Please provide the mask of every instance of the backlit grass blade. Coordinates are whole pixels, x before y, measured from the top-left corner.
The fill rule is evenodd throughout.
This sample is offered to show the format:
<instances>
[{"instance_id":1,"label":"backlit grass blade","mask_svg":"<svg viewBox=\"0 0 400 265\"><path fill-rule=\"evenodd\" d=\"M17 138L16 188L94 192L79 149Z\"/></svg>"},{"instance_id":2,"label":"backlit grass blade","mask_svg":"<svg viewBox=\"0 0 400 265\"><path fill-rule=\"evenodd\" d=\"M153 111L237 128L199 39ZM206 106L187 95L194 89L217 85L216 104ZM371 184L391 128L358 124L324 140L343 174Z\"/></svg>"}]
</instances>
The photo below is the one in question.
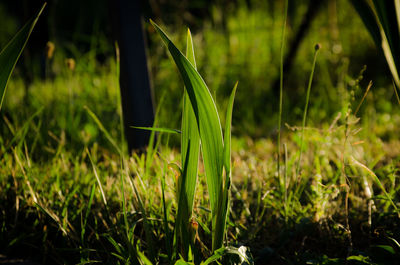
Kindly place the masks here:
<instances>
[{"instance_id":1,"label":"backlit grass blade","mask_svg":"<svg viewBox=\"0 0 400 265\"><path fill-rule=\"evenodd\" d=\"M231 93L228 104L226 115L225 127L224 136L224 165L226 170L230 172L231 168L231 125L232 121L233 105L236 92L238 84L238 82L236 82L234 87Z\"/></svg>"},{"instance_id":2,"label":"backlit grass blade","mask_svg":"<svg viewBox=\"0 0 400 265\"><path fill-rule=\"evenodd\" d=\"M232 121L233 105L237 87L238 82L236 82L229 99L226 115L225 127L224 136L224 150L223 155L225 172L225 176L221 201L219 212L221 213L217 215L215 241L215 245L222 246L225 232L227 213L228 211L229 195L231 179L231 125Z\"/></svg>"},{"instance_id":3,"label":"backlit grass blade","mask_svg":"<svg viewBox=\"0 0 400 265\"><path fill-rule=\"evenodd\" d=\"M388 0L384 1L380 0L373 0L376 12L380 23L381 29L381 34L383 39L382 46L384 50L385 55L394 79L398 87L400 84L399 76L400 58L400 45L399 22L397 19L397 14L396 9L395 0Z\"/></svg>"},{"instance_id":4,"label":"backlit grass blade","mask_svg":"<svg viewBox=\"0 0 400 265\"><path fill-rule=\"evenodd\" d=\"M97 125L99 129L103 132L108 141L109 141L119 154L122 154L122 150L121 149L114 140L113 138L96 115L95 114L88 106L84 106L84 108Z\"/></svg>"},{"instance_id":5,"label":"backlit grass blade","mask_svg":"<svg viewBox=\"0 0 400 265\"><path fill-rule=\"evenodd\" d=\"M394 0L391 1L373 0L375 7L376 12L378 16L380 23L384 31L395 60L400 60L399 40L399 27L397 19L396 8ZM397 61L395 65L398 65Z\"/></svg>"},{"instance_id":6,"label":"backlit grass blade","mask_svg":"<svg viewBox=\"0 0 400 265\"><path fill-rule=\"evenodd\" d=\"M373 11L367 2L363 0L351 0L351 2L354 7L359 14L363 22L373 39L376 44L380 47L382 40L379 27L376 22L375 15Z\"/></svg>"},{"instance_id":7,"label":"backlit grass blade","mask_svg":"<svg viewBox=\"0 0 400 265\"><path fill-rule=\"evenodd\" d=\"M182 242L183 257L187 258L189 250L189 243L193 237L189 226L192 213L198 170L200 146L200 138L195 114L188 94L185 87L183 101L182 124L181 146L182 166L183 170L181 178L181 182L178 199L179 200L178 204L177 227L179 231ZM196 69L196 65L193 44L190 30L187 31L187 42L186 57Z\"/></svg>"},{"instance_id":8,"label":"backlit grass blade","mask_svg":"<svg viewBox=\"0 0 400 265\"><path fill-rule=\"evenodd\" d=\"M213 241L213 250L220 248L215 243L216 234L219 234L216 230L216 215L221 213L217 211L221 202L223 188L222 183L223 153L223 143L221 126L215 103L205 83L200 75L189 61L175 46L161 29L152 21L151 22L161 37L167 47L173 58L183 79L185 85L196 117L201 141L201 146L205 171L211 206L212 215Z\"/></svg>"},{"instance_id":9,"label":"backlit grass blade","mask_svg":"<svg viewBox=\"0 0 400 265\"><path fill-rule=\"evenodd\" d=\"M133 126L129 126L132 128L146 130L157 132L172 133L174 134L181 133L179 130L166 128L162 128L148 127Z\"/></svg>"},{"instance_id":10,"label":"backlit grass blade","mask_svg":"<svg viewBox=\"0 0 400 265\"><path fill-rule=\"evenodd\" d=\"M382 49L395 83L398 88L400 87L400 79L399 75L400 63L400 49L399 51L400 43L400 2L397 0L389 0L385 1L377 0L370 1L366 0L350 0L363 21L366 27L369 31L375 42L378 48Z\"/></svg>"},{"instance_id":11,"label":"backlit grass blade","mask_svg":"<svg viewBox=\"0 0 400 265\"><path fill-rule=\"evenodd\" d=\"M16 64L24 48L35 25L46 4L45 2L37 15L30 19L23 27L13 38L0 53L0 107L0 111L2 106L6 90L7 83Z\"/></svg>"}]
</instances>

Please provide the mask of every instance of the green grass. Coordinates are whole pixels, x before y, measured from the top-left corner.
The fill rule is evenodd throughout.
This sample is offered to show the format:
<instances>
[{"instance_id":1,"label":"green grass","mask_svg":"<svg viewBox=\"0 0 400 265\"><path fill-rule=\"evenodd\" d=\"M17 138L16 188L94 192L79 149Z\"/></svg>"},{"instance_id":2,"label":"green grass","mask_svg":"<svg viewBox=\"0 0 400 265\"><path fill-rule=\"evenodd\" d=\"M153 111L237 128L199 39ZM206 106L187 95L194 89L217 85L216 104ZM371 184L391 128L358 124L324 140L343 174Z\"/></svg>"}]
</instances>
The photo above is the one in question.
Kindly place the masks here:
<instances>
[{"instance_id":1,"label":"green grass","mask_svg":"<svg viewBox=\"0 0 400 265\"><path fill-rule=\"evenodd\" d=\"M64 64L65 57L59 52L54 61L55 79L46 81L36 80L29 88L28 101L24 101L24 84L17 73L10 81L1 114L0 131L0 254L29 258L47 264L82 264L98 262L105 264L172 264L179 259L192 260L197 264L215 259L224 264L239 258L237 251L249 247L248 257L258 264L343 264L345 259L372 264L391 264L399 258L399 186L400 144L398 130L400 123L399 106L390 86L373 85L366 95L367 74L357 62L343 54L334 54L323 39L312 88L307 83L313 63L312 57L315 35L311 35L300 54L294 75L301 78L285 82L285 88L302 87L296 94L297 104L284 92L283 125L281 134L284 186L283 191L278 177L275 135L269 136L266 124L277 124L277 113L270 115L265 99L258 97L269 90L261 85L279 73L279 60L273 56L280 48L281 17L274 22L262 9L247 9L243 7L227 15L228 42L206 21L205 30L191 35L174 33L170 35L180 48L187 45L187 61L175 50L175 55L197 80L200 73L209 85L211 97L215 98L216 131L220 158L215 172L210 172L206 157L194 158L199 163L197 169L192 161L191 178L186 187L182 188L186 157L191 157L193 136L183 136L194 124L186 107L180 127L178 120L182 118L180 107L192 100L193 91L182 101L184 86L190 91L190 80L179 80L177 71L155 31L150 37L158 47L152 47L151 59L155 72L156 96L164 98L155 127L181 128L181 135L165 130L154 140L146 153L127 156L121 137L121 119L117 67L111 58L103 65L97 65L92 56L83 55L78 59L75 71L70 71ZM214 181L225 190L231 173L231 193L225 228L217 228L217 215L225 215L216 205L226 194L219 194L209 184ZM257 23L266 28L274 26L273 37L248 31ZM342 176L349 186L347 214L344 210L347 199L342 196ZM231 113L233 97L228 97L237 79L240 83L235 99L235 110ZM268 65L259 58L267 54L275 58ZM231 145L229 139L230 115L233 115ZM196 50L197 71L191 52L194 46ZM263 118L258 121L247 119L256 113ZM349 228L351 232L352 252L348 253L349 245ZM303 107L309 95L310 104L305 112ZM343 35L350 34L353 29L343 29ZM221 152L225 146L231 146L231 151ZM221 173L224 166L229 169L225 176ZM182 198L186 200L187 208L182 208ZM182 236L175 234L180 224ZM188 221L191 226L187 229L181 229ZM210 174L225 179L210 179ZM202 145L207 142L199 132ZM250 53L257 47L260 53ZM301 178L296 174L300 166ZM220 130L225 123L225 134ZM216 229L227 232L217 234Z\"/></svg>"},{"instance_id":2,"label":"green grass","mask_svg":"<svg viewBox=\"0 0 400 265\"><path fill-rule=\"evenodd\" d=\"M73 72L73 81L62 76L44 85L40 81L30 89L31 101L27 107L33 110L40 106L39 112L19 111L14 102L19 102L22 88L17 80L11 81L9 89L15 93L9 95L4 108L1 149L1 198L2 248L7 255L18 255L20 247L27 248L26 256L53 263L74 263L96 261L112 264L130 262L139 264L152 256L161 263L167 263L178 206L176 198L176 172L172 165L182 163L178 149L165 143L178 134L162 135L158 138L162 143L150 158L145 154L131 158L121 157L114 145L120 146L119 117L112 112L118 110L118 91L111 61L109 67L99 71L98 75L90 76L83 72ZM227 238L230 246L248 245L256 260L266 254L273 263L279 262L281 256L293 263L324 260L324 256L342 259L346 256L345 220L342 199L338 195L340 188L342 142L349 126L350 130L346 146L346 173L351 184L349 215L355 251L364 251L372 260L379 260L383 254L368 246L392 244L385 235L371 233L382 226L388 235L397 239L396 212L387 196L398 206L397 170L399 161L399 142L395 135L400 118L397 114L370 112L375 110L365 105L366 116L356 124L354 118L347 120L344 116L316 127L304 127L303 137L304 145L301 168L302 174L299 192L295 193L297 164L300 148L302 128L291 127L282 133L282 142L288 146L285 167L287 174L287 200L284 204L276 175L275 143L267 138L255 140L246 136L232 137L232 191L231 208L227 224ZM203 259L212 255L212 219L203 168L201 167L192 210L198 224L195 243ZM365 176L373 192L372 228L368 228L368 199L361 176ZM73 84L73 111L77 116L71 118L65 101L70 90L68 84ZM72 129L67 129L60 119L68 120L73 118L78 119ZM83 106L83 102L95 113L103 127L99 126ZM99 78L102 85L94 94L90 83ZM387 194L382 189L365 167L369 168L379 179ZM49 86L61 93L49 94ZM149 239L153 243L154 255L150 252ZM371 104L371 93L363 104ZM372 245L364 244L366 238L371 238ZM357 107L361 97L355 99ZM88 148L93 164L90 160L86 148ZM117 143L110 143L109 138L113 139ZM95 104L97 100L104 104ZM146 229L150 231L146 237Z\"/></svg>"}]
</instances>

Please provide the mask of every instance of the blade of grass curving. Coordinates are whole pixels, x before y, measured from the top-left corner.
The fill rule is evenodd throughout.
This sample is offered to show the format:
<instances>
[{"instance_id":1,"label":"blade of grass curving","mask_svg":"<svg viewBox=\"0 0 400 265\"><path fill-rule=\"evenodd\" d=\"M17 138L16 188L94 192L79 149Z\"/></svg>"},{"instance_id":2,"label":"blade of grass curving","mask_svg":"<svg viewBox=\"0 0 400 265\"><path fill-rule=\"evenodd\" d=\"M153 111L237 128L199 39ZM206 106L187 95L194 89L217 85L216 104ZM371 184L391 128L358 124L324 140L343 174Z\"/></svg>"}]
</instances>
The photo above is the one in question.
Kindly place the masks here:
<instances>
[{"instance_id":1,"label":"blade of grass curving","mask_svg":"<svg viewBox=\"0 0 400 265\"><path fill-rule=\"evenodd\" d=\"M129 126L132 128L146 130L157 132L171 133L178 134L182 132L176 129L163 128L147 127Z\"/></svg>"},{"instance_id":2,"label":"blade of grass curving","mask_svg":"<svg viewBox=\"0 0 400 265\"><path fill-rule=\"evenodd\" d=\"M94 113L88 106L84 106L84 109L88 112L89 116L93 119L99 128L104 134L107 139L121 156L123 154L121 149L116 143L99 119Z\"/></svg>"},{"instance_id":3,"label":"blade of grass curving","mask_svg":"<svg viewBox=\"0 0 400 265\"><path fill-rule=\"evenodd\" d=\"M153 264L144 254L144 253L139 250L137 250L137 254L141 264L144 265L153 265Z\"/></svg>"},{"instance_id":4,"label":"blade of grass curving","mask_svg":"<svg viewBox=\"0 0 400 265\"><path fill-rule=\"evenodd\" d=\"M384 31L386 36L392 53L395 60L396 65L398 65L398 60L400 60L400 52L398 48L400 43L399 34L399 25L398 25L395 1L389 1L373 0L375 7L376 12L378 16L380 23Z\"/></svg>"},{"instance_id":5,"label":"blade of grass curving","mask_svg":"<svg viewBox=\"0 0 400 265\"><path fill-rule=\"evenodd\" d=\"M399 8L400 4L398 0L392 1L379 1L375 0L371 1L363 0L351 0L351 2L360 16L364 24L370 33L375 42L377 47L383 51L390 70L397 87L400 87L400 79L399 75L400 63L400 52L398 48L400 44L400 26L399 15L400 11Z\"/></svg>"},{"instance_id":6,"label":"blade of grass curving","mask_svg":"<svg viewBox=\"0 0 400 265\"><path fill-rule=\"evenodd\" d=\"M360 111L361 106L365 99L369 91L372 86L372 79L369 83L363 96L355 111L354 112L354 116L357 116L359 109ZM393 83L395 91L396 93L396 88L394 84L395 83Z\"/></svg>"},{"instance_id":7,"label":"blade of grass curving","mask_svg":"<svg viewBox=\"0 0 400 265\"><path fill-rule=\"evenodd\" d=\"M99 186L100 191L102 196L103 202L106 208L107 208L107 202L104 191L102 185L102 184L98 175L97 168L93 161L89 150L86 147L86 152L92 165L93 171L96 179Z\"/></svg>"},{"instance_id":8,"label":"blade of grass curving","mask_svg":"<svg viewBox=\"0 0 400 265\"><path fill-rule=\"evenodd\" d=\"M8 81L23 50L38 19L46 5L45 2L38 13L26 23L23 27L12 39L0 53L0 106L0 110L1 110L5 94Z\"/></svg>"},{"instance_id":9,"label":"blade of grass curving","mask_svg":"<svg viewBox=\"0 0 400 265\"><path fill-rule=\"evenodd\" d=\"M200 136L203 159L207 183L211 204L213 235L215 235L216 219L215 218L222 193L223 144L221 125L215 103L205 83L200 75L194 67L188 60L175 46L168 37L161 29L158 25L151 21L151 22L167 47L175 62L181 75L187 90L196 118ZM220 246L215 245L215 236L213 236L213 249L219 248Z\"/></svg>"},{"instance_id":10,"label":"blade of grass curving","mask_svg":"<svg viewBox=\"0 0 400 265\"><path fill-rule=\"evenodd\" d=\"M391 204L398 215L400 218L400 212L396 205L393 201L391 197L387 192L385 188L381 182L376 174L370 169L365 165L356 160L353 156L351 156L352 162L362 168L367 171L382 191L387 199Z\"/></svg>"},{"instance_id":11,"label":"blade of grass curving","mask_svg":"<svg viewBox=\"0 0 400 265\"><path fill-rule=\"evenodd\" d=\"M379 27L376 21L375 15L371 7L366 0L350 0L350 1L355 9L358 13L367 29L372 37L375 43L378 47L381 47L382 39Z\"/></svg>"},{"instance_id":12,"label":"blade of grass curving","mask_svg":"<svg viewBox=\"0 0 400 265\"><path fill-rule=\"evenodd\" d=\"M395 1L381 1L373 0L374 5L376 13L378 17L381 30L381 35L383 40L382 45L387 61L393 77L395 81L398 86L400 85L399 75L400 63L400 51L399 49L400 45L399 22L397 18L396 8Z\"/></svg>"}]
</instances>

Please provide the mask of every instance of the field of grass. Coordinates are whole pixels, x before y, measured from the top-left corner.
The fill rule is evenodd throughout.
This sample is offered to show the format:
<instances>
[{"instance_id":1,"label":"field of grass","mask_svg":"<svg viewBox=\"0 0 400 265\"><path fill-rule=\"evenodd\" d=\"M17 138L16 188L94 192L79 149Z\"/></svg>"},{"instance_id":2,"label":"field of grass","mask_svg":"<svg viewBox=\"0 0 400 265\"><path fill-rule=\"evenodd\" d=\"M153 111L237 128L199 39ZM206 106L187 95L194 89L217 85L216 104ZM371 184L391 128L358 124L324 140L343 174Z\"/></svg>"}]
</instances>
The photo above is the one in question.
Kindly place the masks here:
<instances>
[{"instance_id":1,"label":"field of grass","mask_svg":"<svg viewBox=\"0 0 400 265\"><path fill-rule=\"evenodd\" d=\"M196 265L215 254L221 264L350 264L396 264L400 258L400 192L399 179L400 157L400 105L395 96L388 70L375 69L386 64L372 55L374 64L364 58L367 53L378 54L371 39L358 18L350 19L356 13L338 11L334 29L322 11L301 47L291 74L284 78L283 110L280 155L277 154L278 99L270 85L279 74L281 35L283 20L283 6L250 9L244 4L236 10L227 10L225 29L219 24L222 9L213 9L213 15L193 36L198 70L208 85L224 126L230 94L235 83L239 81L233 111L232 123L230 200L224 237L224 248L214 252L214 217L203 158L200 163L189 231L191 238L189 256L194 256ZM35 79L29 86L27 95L19 67L12 76L0 115L0 254L37 261L41 264L174 264L185 245L176 241L181 177L183 173L179 134L158 133L153 135L146 152L128 155L123 141L117 65L112 57L101 64L96 60L96 52L92 51L75 58L76 68L70 69L65 63L66 57L63 52L56 52L52 67L55 76L47 80ZM155 127L180 128L183 88L178 72L154 28L149 22L145 24L150 43L149 50L157 111ZM321 44L310 94L306 127L301 125L306 102L307 84L312 66L314 46L317 41ZM166 25L172 40L184 52L186 29ZM299 22L294 16L287 27L289 41ZM338 10L347 10L351 6L345 1L337 1ZM246 248L247 262L236 254ZM340 30L338 37L328 32ZM367 88L372 78L372 88Z\"/></svg>"}]
</instances>

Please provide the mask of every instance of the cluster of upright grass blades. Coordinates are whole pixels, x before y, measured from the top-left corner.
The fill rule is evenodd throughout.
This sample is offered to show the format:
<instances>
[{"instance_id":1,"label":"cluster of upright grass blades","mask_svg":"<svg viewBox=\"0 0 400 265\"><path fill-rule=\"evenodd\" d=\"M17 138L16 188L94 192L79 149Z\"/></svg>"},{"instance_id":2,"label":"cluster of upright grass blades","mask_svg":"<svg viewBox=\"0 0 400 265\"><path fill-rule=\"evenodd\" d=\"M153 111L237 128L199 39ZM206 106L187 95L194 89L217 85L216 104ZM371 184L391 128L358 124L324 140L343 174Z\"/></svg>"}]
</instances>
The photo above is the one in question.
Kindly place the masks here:
<instances>
[{"instance_id":1,"label":"cluster of upright grass blades","mask_svg":"<svg viewBox=\"0 0 400 265\"><path fill-rule=\"evenodd\" d=\"M252 263L251 259L246 255L246 248L223 247L226 228L226 220L228 211L231 171L231 123L233 103L237 84L235 86L230 97L226 117L225 134L222 138L222 130L216 106L206 85L199 73L197 72L191 35L188 30L186 57L180 52L161 29L155 23L151 21L169 50L177 66L184 81L185 87L182 119L181 140L182 167L177 185L177 202L178 206L173 239L168 254L170 263L181 264L209 264L222 258L228 254L235 254L239 261L231 261L235 264ZM196 223L192 218L193 205L197 179L200 148L200 142L211 206L212 220L212 247L213 255L201 263L201 258L195 244ZM0 109L4 98L6 86L17 61L45 5L44 4L38 14L31 19L0 53ZM139 250L137 260L141 264L152 264L155 260L154 256L147 258ZM150 128L142 128L144 129L177 132L173 130Z\"/></svg>"},{"instance_id":2,"label":"cluster of upright grass blades","mask_svg":"<svg viewBox=\"0 0 400 265\"><path fill-rule=\"evenodd\" d=\"M176 264L208 264L218 260L229 253L238 255L240 262L234 264L251 263L251 258L247 256L245 247L238 249L224 246L224 239L226 232L226 222L228 211L231 176L231 126L232 112L237 83L232 90L227 109L224 136L223 138L220 120L215 103L204 81L196 69L196 65L192 37L188 29L186 56L181 53L158 25L150 21L163 40L176 64L185 85L183 100L183 106L181 132L181 166L180 173L177 183L177 192L176 196L178 208L175 224L173 243L170 250L170 261L174 262L180 256ZM195 244L196 222L192 217L194 198L197 180L200 149L200 145L212 213L212 247L213 255L201 263L200 253ZM137 128L176 133L177 130L136 127Z\"/></svg>"}]
</instances>

